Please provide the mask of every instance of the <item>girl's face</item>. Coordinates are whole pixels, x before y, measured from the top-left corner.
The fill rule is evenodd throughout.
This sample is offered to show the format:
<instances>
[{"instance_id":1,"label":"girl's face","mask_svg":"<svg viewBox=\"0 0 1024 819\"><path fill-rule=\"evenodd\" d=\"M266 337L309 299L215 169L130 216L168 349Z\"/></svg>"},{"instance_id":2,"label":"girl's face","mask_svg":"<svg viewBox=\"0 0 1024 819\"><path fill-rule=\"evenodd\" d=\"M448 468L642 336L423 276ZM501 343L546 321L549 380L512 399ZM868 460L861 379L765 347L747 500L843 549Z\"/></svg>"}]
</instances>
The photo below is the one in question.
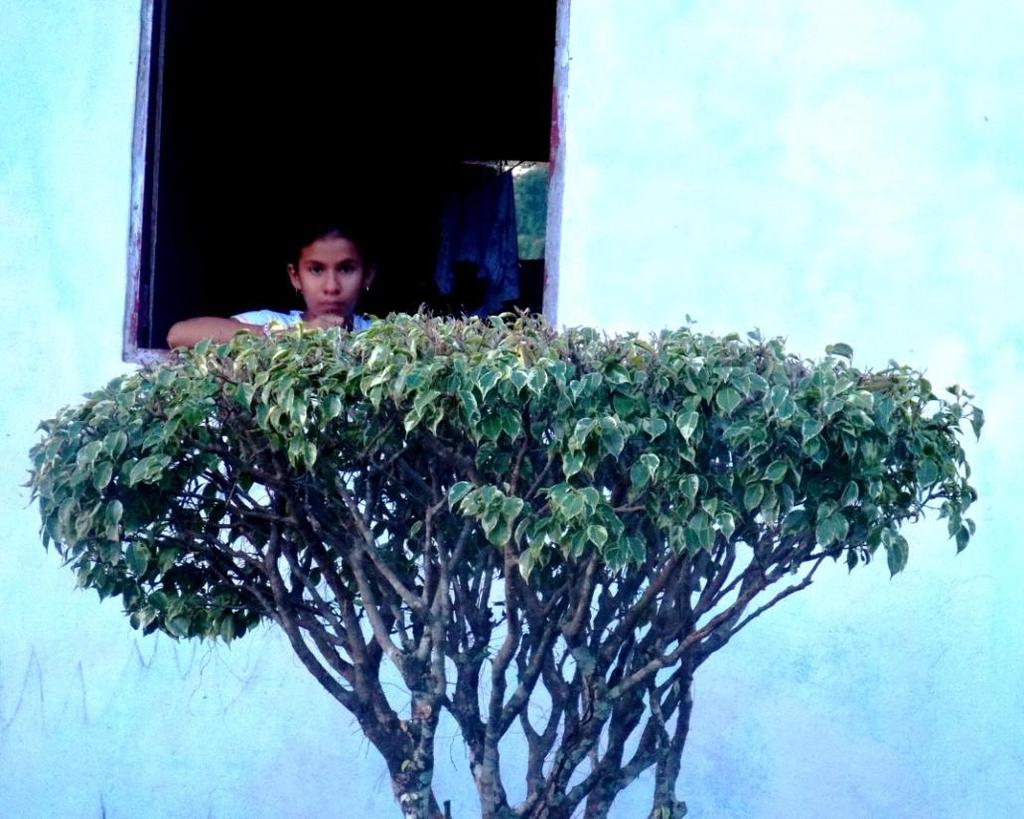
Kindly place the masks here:
<instances>
[{"instance_id":1,"label":"girl's face","mask_svg":"<svg viewBox=\"0 0 1024 819\"><path fill-rule=\"evenodd\" d=\"M301 294L306 306L303 319L308 321L323 315L340 316L349 324L361 293L368 288L373 278L374 270L366 265L356 245L348 239L333 234L318 239L301 249L297 263L288 265L288 273L291 283Z\"/></svg>"}]
</instances>

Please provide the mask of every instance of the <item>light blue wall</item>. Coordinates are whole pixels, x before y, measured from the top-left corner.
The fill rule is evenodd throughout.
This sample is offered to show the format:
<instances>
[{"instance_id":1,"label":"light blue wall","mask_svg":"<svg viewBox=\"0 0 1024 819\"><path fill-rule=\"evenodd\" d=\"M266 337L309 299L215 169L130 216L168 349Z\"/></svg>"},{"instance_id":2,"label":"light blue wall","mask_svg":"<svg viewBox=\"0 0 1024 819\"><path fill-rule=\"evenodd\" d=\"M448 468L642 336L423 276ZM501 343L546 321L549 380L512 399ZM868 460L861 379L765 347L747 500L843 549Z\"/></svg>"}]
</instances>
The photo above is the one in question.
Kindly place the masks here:
<instances>
[{"instance_id":1,"label":"light blue wall","mask_svg":"<svg viewBox=\"0 0 1024 819\"><path fill-rule=\"evenodd\" d=\"M128 367L120 361L128 234L131 143L139 36L138 0L0 0L0 347L4 352L0 392L0 816L4 819L57 819L106 816L110 819L164 819L392 815L396 813L382 766L341 710L302 670L278 635L255 636L228 648L138 637L114 600L99 605L95 594L74 590L74 576L39 546L37 513L23 488L36 423Z\"/></svg>"},{"instance_id":2,"label":"light blue wall","mask_svg":"<svg viewBox=\"0 0 1024 819\"><path fill-rule=\"evenodd\" d=\"M679 788L695 817L1018 817L1024 767L1024 605L1018 587L1024 564L1019 546L1024 360L1024 151L1024 6L1014 0L813 0L786 2L586 0L572 5L558 320L642 331L681 325L689 312L708 331L752 330L788 337L791 349L815 357L832 340L849 342L861 367L882 367L891 357L926 369L938 388L957 382L973 388L989 417L982 441L969 449L981 502L975 507L979 535L959 557L940 525L927 523L908 530L912 548L908 569L890 582L883 562L847 575L844 566L820 575L812 588L762 618L704 668L697 680L693 729ZM638 816L643 801L635 790L618 815Z\"/></svg>"},{"instance_id":3,"label":"light blue wall","mask_svg":"<svg viewBox=\"0 0 1024 819\"><path fill-rule=\"evenodd\" d=\"M824 574L811 590L761 620L703 670L680 789L697 817L1011 817L1024 763L1022 606L1013 581L1024 567L1013 540L1019 521L1015 464L1024 453L1015 418L1023 396L1019 274L1024 258L1024 168L1016 142L1024 124L1024 20L1011 2L846 3L635 3L577 0L573 7L559 315L563 322L645 329L679 325L687 312L712 331L761 327L810 356L834 339L851 342L862 365L882 365L890 356L927 367L939 384L959 380L975 389L990 418L981 447L971 447L980 492L978 539L958 558L936 525L914 528L910 567L891 583L882 566ZM0 344L6 353L0 401L0 817L236 817L396 815L381 766L348 718L306 675L276 635L248 639L228 649L136 637L114 603L72 589L74 578L38 546L36 514L22 488L35 423L123 369L120 359L138 15L137 2L0 2ZM475 798L444 762L438 775L459 816L473 816ZM639 816L643 782L617 814Z\"/></svg>"}]
</instances>

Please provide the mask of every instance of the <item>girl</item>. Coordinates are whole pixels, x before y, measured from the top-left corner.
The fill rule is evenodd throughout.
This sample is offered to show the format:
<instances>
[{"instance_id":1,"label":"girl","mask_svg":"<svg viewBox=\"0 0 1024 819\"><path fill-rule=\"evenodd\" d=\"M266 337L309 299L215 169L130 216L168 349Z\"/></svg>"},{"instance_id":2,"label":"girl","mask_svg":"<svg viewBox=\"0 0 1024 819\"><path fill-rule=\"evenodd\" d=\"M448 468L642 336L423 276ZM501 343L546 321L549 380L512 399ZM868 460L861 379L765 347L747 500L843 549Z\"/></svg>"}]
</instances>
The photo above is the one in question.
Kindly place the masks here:
<instances>
[{"instance_id":1,"label":"girl","mask_svg":"<svg viewBox=\"0 0 1024 819\"><path fill-rule=\"evenodd\" d=\"M326 223L309 228L301 238L286 269L292 286L305 303L305 311L294 310L284 313L268 310L258 310L240 313L230 318L200 317L177 322L170 328L167 338L169 348L190 347L205 339L219 343L228 341L236 332L243 331L266 333L272 321L290 329L301 321L305 327L324 329L334 327L359 330L369 326L369 320L355 312L359 297L369 289L376 271L374 264L367 255L367 246L352 227L338 223Z\"/></svg>"}]
</instances>

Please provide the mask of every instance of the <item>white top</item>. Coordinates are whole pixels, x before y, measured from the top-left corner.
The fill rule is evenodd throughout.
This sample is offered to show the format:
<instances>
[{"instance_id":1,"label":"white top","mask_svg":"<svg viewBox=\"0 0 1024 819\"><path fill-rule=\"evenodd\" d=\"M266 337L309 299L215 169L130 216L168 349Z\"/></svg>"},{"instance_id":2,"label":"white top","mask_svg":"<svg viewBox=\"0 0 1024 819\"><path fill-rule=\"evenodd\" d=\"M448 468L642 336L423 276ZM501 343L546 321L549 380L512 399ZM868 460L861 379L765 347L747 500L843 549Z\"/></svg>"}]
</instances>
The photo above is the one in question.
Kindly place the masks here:
<instances>
[{"instance_id":1,"label":"white top","mask_svg":"<svg viewBox=\"0 0 1024 819\"><path fill-rule=\"evenodd\" d=\"M266 327L272 322L276 322L287 328L292 327L302 320L302 312L298 310L292 310L286 313L265 309L244 312L231 317L245 323ZM371 323L369 319L359 314L352 314L353 330L357 331L367 329Z\"/></svg>"}]
</instances>

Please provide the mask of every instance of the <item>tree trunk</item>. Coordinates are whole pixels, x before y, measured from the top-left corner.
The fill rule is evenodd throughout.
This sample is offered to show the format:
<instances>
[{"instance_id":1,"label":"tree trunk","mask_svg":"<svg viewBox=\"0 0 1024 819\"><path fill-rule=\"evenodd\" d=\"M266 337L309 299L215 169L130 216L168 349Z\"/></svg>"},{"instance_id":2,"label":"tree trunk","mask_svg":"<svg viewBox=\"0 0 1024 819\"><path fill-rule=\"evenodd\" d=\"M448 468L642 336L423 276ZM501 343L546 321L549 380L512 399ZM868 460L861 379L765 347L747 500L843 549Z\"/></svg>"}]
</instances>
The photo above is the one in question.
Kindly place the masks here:
<instances>
[{"instance_id":1,"label":"tree trunk","mask_svg":"<svg viewBox=\"0 0 1024 819\"><path fill-rule=\"evenodd\" d=\"M687 814L688 810L685 803L671 796L670 801L652 810L649 819L683 819Z\"/></svg>"},{"instance_id":2,"label":"tree trunk","mask_svg":"<svg viewBox=\"0 0 1024 819\"><path fill-rule=\"evenodd\" d=\"M606 819L610 810L611 804L619 791L604 783L599 783L594 789L587 798L584 819Z\"/></svg>"},{"instance_id":3,"label":"tree trunk","mask_svg":"<svg viewBox=\"0 0 1024 819\"><path fill-rule=\"evenodd\" d=\"M432 778L432 769L418 768L414 763L396 771L392 770L391 775L393 792L402 812L403 819L443 819L443 815L434 796L430 785Z\"/></svg>"},{"instance_id":4,"label":"tree trunk","mask_svg":"<svg viewBox=\"0 0 1024 819\"><path fill-rule=\"evenodd\" d=\"M563 803L554 804L542 803L537 805L535 809L530 812L530 819L570 819L571 813Z\"/></svg>"},{"instance_id":5,"label":"tree trunk","mask_svg":"<svg viewBox=\"0 0 1024 819\"><path fill-rule=\"evenodd\" d=\"M478 759L476 755L471 754L471 768L473 772L481 802L481 819L512 819L515 815L508 805L505 791L500 778L500 769L495 752L484 749Z\"/></svg>"},{"instance_id":6,"label":"tree trunk","mask_svg":"<svg viewBox=\"0 0 1024 819\"><path fill-rule=\"evenodd\" d=\"M388 767L394 795L402 811L403 819L443 819L443 815L432 789L432 781L434 769L434 736L439 716L439 712L433 697L414 694L410 719L399 721L399 730L387 741L375 744L384 757Z\"/></svg>"},{"instance_id":7,"label":"tree trunk","mask_svg":"<svg viewBox=\"0 0 1024 819\"><path fill-rule=\"evenodd\" d=\"M655 787L653 804L650 819L682 819L687 813L686 804L675 796L675 789L681 766L681 759L689 729L690 716L692 711L692 669L681 684L685 685L679 705L677 719L672 738L667 747L659 756L656 767Z\"/></svg>"}]
</instances>

